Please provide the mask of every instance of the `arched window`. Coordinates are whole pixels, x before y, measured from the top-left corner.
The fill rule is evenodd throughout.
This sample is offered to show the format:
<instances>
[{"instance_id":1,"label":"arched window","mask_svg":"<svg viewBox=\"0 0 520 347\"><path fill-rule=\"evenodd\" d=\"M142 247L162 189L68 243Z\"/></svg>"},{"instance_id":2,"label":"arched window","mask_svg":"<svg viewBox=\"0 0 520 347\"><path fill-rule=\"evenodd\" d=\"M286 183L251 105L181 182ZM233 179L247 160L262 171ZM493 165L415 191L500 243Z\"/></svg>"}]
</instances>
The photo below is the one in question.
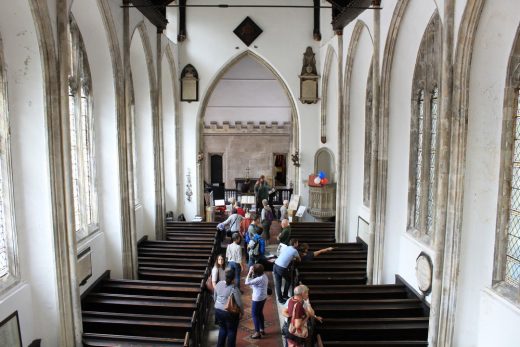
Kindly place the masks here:
<instances>
[{"instance_id":1,"label":"arched window","mask_svg":"<svg viewBox=\"0 0 520 347\"><path fill-rule=\"evenodd\" d=\"M515 43L511 54L506 81L504 109L504 117L502 138L501 179L498 201L497 227L495 247L494 282L495 288L508 298L516 303L520 302L520 58L520 28L519 26Z\"/></svg>"},{"instance_id":2,"label":"arched window","mask_svg":"<svg viewBox=\"0 0 520 347\"><path fill-rule=\"evenodd\" d=\"M133 177L133 191L134 205L134 209L137 209L141 204L139 197L139 193L137 169L137 151L136 124L135 99L135 95L133 85L133 77L130 71L130 122L131 131L132 153Z\"/></svg>"},{"instance_id":3,"label":"arched window","mask_svg":"<svg viewBox=\"0 0 520 347\"><path fill-rule=\"evenodd\" d=\"M372 132L372 118L373 114L372 109L373 95L372 88L373 90L372 83L373 65L371 65L367 81L366 93L365 114L365 133L364 164L364 173L363 196L363 202L365 206L370 207L370 178L371 164L372 142L371 134Z\"/></svg>"},{"instance_id":4,"label":"arched window","mask_svg":"<svg viewBox=\"0 0 520 347\"><path fill-rule=\"evenodd\" d=\"M412 100L412 113L410 137L410 174L408 221L408 231L422 241L428 244L432 242L435 218L435 200L437 177L437 145L439 98L439 93L441 46L440 19L437 11L432 17L423 36L419 50L414 74Z\"/></svg>"},{"instance_id":5,"label":"arched window","mask_svg":"<svg viewBox=\"0 0 520 347\"><path fill-rule=\"evenodd\" d=\"M19 277L17 255L17 250L16 235L14 217L14 210L11 162L10 149L10 137L8 113L7 100L7 85L5 72L4 70L5 66L3 58L2 41L0 36L0 291L4 290L18 281Z\"/></svg>"},{"instance_id":6,"label":"arched window","mask_svg":"<svg viewBox=\"0 0 520 347\"><path fill-rule=\"evenodd\" d=\"M74 222L78 241L98 229L98 221L96 183L93 118L92 113L92 93L90 71L86 53L82 38L78 28L73 19L71 19L70 28L70 36L72 63L72 70L69 79L69 104L70 126L71 156L73 187L74 213Z\"/></svg>"}]
</instances>

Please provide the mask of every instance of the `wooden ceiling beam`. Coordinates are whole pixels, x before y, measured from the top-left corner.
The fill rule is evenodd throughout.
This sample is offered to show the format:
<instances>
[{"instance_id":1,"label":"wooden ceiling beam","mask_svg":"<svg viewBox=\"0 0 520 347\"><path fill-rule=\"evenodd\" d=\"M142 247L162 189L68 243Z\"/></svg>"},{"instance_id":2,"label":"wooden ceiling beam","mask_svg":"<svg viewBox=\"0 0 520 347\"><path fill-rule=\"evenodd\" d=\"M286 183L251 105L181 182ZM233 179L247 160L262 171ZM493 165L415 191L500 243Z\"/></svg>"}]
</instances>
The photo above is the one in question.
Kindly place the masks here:
<instances>
[{"instance_id":1,"label":"wooden ceiling beam","mask_svg":"<svg viewBox=\"0 0 520 347\"><path fill-rule=\"evenodd\" d=\"M132 0L132 4L153 24L157 27L158 32L162 32L166 27L168 23L165 12L165 8L158 8L156 3L151 0Z\"/></svg>"},{"instance_id":2,"label":"wooden ceiling beam","mask_svg":"<svg viewBox=\"0 0 520 347\"><path fill-rule=\"evenodd\" d=\"M380 0L326 0L330 2L333 6L332 14L333 18L332 22L333 30L338 32L343 30L343 28L351 22L363 12L367 9L371 8L371 6L380 6Z\"/></svg>"}]
</instances>

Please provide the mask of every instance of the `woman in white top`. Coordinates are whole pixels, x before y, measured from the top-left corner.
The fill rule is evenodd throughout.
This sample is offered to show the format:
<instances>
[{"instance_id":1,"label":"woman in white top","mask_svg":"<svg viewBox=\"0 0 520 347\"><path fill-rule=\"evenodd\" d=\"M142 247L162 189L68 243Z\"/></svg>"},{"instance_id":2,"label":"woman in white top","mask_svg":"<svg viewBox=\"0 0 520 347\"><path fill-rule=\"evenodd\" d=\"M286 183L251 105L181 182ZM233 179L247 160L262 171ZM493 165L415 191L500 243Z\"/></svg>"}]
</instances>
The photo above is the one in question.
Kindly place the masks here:
<instances>
[{"instance_id":1,"label":"woman in white top","mask_svg":"<svg viewBox=\"0 0 520 347\"><path fill-rule=\"evenodd\" d=\"M268 280L267 276L264 272L264 268L262 264L256 264L250 267L248 274L245 280L245 284L251 286L253 291L252 296L252 309L251 313L255 329L255 333L250 337L253 339L259 339L263 335L265 335L264 326L264 320L263 309L267 298Z\"/></svg>"},{"instance_id":2,"label":"woman in white top","mask_svg":"<svg viewBox=\"0 0 520 347\"><path fill-rule=\"evenodd\" d=\"M226 252L226 256L228 263L229 267L235 269L235 283L237 287L240 291L242 293L240 289L240 277L242 266L241 267L242 259L242 248L240 244L241 242L241 236L237 233L232 234L232 243L227 246Z\"/></svg>"},{"instance_id":3,"label":"woman in white top","mask_svg":"<svg viewBox=\"0 0 520 347\"><path fill-rule=\"evenodd\" d=\"M225 260L224 255L218 255L217 260L216 260L211 272L213 289L216 285L219 281L221 281L225 280Z\"/></svg>"}]
</instances>

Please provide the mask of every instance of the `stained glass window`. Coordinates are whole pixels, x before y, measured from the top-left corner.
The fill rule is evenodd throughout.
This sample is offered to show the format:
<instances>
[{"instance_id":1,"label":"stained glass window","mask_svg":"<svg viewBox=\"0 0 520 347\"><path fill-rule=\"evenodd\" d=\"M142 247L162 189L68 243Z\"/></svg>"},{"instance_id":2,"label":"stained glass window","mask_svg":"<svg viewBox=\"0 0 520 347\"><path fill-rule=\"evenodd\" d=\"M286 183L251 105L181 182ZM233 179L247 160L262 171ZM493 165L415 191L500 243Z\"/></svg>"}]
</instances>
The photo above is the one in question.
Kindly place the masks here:
<instances>
[{"instance_id":1,"label":"stained glass window","mask_svg":"<svg viewBox=\"0 0 520 347\"><path fill-rule=\"evenodd\" d=\"M511 187L510 202L509 219L507 237L506 264L505 269L505 281L510 284L516 287L520 286L520 89L516 94L517 109L514 118L514 130L513 155Z\"/></svg>"}]
</instances>

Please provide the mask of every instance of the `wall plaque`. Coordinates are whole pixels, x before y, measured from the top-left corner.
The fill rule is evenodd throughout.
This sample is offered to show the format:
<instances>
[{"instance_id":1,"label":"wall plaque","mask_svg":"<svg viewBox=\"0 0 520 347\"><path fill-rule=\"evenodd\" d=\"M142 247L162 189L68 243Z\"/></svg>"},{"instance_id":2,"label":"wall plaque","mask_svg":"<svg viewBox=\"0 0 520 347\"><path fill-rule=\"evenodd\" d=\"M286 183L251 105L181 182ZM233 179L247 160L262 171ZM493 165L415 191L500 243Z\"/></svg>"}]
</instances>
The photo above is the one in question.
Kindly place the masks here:
<instances>
[{"instance_id":1,"label":"wall plaque","mask_svg":"<svg viewBox=\"0 0 520 347\"><path fill-rule=\"evenodd\" d=\"M417 257L416 262L416 274L418 286L421 291L424 295L428 295L431 291L432 287L433 265L430 257L425 253L421 252L419 256Z\"/></svg>"}]
</instances>

